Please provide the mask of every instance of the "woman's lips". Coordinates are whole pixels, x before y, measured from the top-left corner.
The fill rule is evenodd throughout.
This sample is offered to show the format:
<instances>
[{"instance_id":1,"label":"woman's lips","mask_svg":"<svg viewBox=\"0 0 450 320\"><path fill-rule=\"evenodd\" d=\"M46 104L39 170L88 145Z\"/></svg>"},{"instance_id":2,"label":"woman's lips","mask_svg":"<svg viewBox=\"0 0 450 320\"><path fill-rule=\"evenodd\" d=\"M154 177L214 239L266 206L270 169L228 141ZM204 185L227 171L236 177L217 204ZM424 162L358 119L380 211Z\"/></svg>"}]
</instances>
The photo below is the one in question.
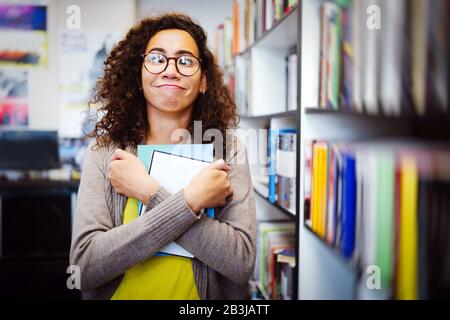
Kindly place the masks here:
<instances>
[{"instance_id":1,"label":"woman's lips","mask_svg":"<svg viewBox=\"0 0 450 320\"><path fill-rule=\"evenodd\" d=\"M184 88L180 86L176 85L172 85L166 84L167 85L161 85L156 87L159 88L170 89L175 90L184 90Z\"/></svg>"}]
</instances>

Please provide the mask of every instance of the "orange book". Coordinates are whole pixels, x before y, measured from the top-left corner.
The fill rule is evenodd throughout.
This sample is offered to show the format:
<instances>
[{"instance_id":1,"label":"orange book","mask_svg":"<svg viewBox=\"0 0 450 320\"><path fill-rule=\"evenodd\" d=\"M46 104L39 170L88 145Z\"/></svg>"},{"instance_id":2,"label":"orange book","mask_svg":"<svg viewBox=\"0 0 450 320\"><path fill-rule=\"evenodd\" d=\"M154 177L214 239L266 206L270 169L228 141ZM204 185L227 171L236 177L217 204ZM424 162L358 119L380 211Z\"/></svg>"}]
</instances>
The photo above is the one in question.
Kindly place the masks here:
<instances>
[{"instance_id":1,"label":"orange book","mask_svg":"<svg viewBox=\"0 0 450 320\"><path fill-rule=\"evenodd\" d=\"M239 1L235 0L233 2L233 40L232 51L233 55L235 55L239 53L239 7L238 2Z\"/></svg>"}]
</instances>

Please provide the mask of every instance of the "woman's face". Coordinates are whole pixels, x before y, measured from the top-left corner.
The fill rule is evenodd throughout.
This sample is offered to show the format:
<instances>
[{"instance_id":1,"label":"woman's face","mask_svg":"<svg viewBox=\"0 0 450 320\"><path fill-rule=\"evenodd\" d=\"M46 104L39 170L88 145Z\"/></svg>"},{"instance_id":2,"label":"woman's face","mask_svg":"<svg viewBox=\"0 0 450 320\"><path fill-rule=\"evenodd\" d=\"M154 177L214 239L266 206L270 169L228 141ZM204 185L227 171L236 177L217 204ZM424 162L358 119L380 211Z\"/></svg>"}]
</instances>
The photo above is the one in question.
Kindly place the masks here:
<instances>
[{"instance_id":1,"label":"woman's face","mask_svg":"<svg viewBox=\"0 0 450 320\"><path fill-rule=\"evenodd\" d=\"M177 71L175 64L175 60L171 59L165 71L158 74L149 73L143 63L141 72L143 92L147 102L150 106L166 112L179 112L191 107L198 96L199 92L206 89L205 77L203 76L201 68L191 76L184 76ZM199 58L199 52L195 41L186 31L175 29L168 29L156 33L149 41L146 48L145 53L152 52L157 53L161 53L168 57L177 57L181 55L191 55Z\"/></svg>"}]
</instances>

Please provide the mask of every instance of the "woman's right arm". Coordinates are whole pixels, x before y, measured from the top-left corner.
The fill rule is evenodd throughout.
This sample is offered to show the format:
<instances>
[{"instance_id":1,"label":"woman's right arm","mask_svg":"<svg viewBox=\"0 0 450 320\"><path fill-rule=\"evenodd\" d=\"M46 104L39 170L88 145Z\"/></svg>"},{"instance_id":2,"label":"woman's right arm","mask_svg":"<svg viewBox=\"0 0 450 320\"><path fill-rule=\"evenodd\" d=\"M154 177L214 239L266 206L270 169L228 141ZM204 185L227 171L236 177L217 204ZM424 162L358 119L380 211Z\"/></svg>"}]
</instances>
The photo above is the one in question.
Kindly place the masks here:
<instances>
[{"instance_id":1,"label":"woman's right arm","mask_svg":"<svg viewBox=\"0 0 450 320\"><path fill-rule=\"evenodd\" d=\"M183 190L171 195L161 202L146 214L141 216L128 224L114 227L113 216L108 207L105 191L108 159L104 150L99 148L92 150L92 143L86 151L78 195L75 222L73 227L70 263L79 267L81 271L81 292L90 291L112 280L123 273L131 267L145 260L156 252L162 247L176 239L200 219L188 206ZM161 194L161 199L166 197ZM157 192L165 192L163 189Z\"/></svg>"}]
</instances>

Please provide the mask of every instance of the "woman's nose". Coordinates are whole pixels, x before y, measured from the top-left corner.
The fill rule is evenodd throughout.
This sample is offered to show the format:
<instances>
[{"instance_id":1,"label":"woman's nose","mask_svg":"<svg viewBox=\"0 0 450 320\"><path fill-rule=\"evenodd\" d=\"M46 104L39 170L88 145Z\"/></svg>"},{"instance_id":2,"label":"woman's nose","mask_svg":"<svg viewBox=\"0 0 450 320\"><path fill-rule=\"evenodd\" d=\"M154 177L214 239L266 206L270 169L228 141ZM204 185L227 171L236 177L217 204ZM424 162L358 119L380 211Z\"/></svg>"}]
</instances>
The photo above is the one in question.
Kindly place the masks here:
<instances>
[{"instance_id":1,"label":"woman's nose","mask_svg":"<svg viewBox=\"0 0 450 320\"><path fill-rule=\"evenodd\" d=\"M164 71L162 76L164 77L173 78L179 78L180 76L176 67L176 61L172 60L171 59L168 63L166 70Z\"/></svg>"}]
</instances>

